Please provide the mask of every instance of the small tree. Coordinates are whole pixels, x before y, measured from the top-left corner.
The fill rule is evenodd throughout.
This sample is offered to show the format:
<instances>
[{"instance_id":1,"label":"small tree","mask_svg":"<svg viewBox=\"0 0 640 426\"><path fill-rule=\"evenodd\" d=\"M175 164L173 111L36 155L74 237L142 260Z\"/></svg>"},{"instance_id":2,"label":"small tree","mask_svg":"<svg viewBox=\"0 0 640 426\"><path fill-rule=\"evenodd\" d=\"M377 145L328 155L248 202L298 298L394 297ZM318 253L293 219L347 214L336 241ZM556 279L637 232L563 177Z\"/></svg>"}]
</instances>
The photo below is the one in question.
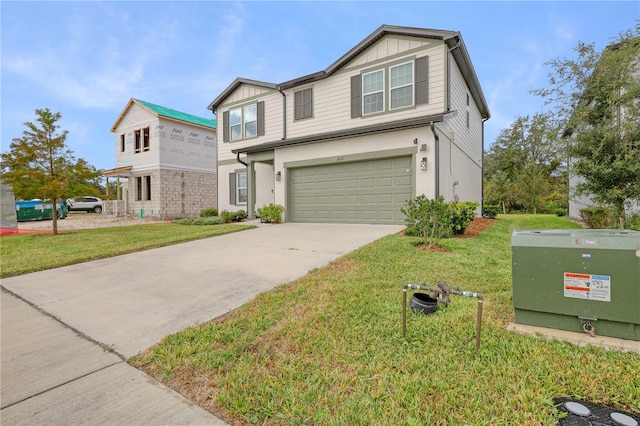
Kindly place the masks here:
<instances>
[{"instance_id":1,"label":"small tree","mask_svg":"<svg viewBox=\"0 0 640 426\"><path fill-rule=\"evenodd\" d=\"M53 205L52 220L52 233L57 236L57 201L65 199L75 191L85 187L92 187L89 183L97 179L98 174L95 168L82 159L77 160L71 151L66 146L67 130L59 132L60 126L56 124L62 117L60 113L52 113L49 108L35 110L37 123L25 122L26 129L21 138L14 138L10 146L10 151L1 155L0 172L0 178L6 184L12 185L16 198L26 199L35 198L50 199Z\"/></svg>"},{"instance_id":2,"label":"small tree","mask_svg":"<svg viewBox=\"0 0 640 426\"><path fill-rule=\"evenodd\" d=\"M443 196L433 200L428 198L424 195L420 195L407 201L400 211L405 215L405 222L407 226L408 233L419 236L422 240L424 245L430 248L436 246L440 239L450 236L452 232L452 211L449 204L444 202Z\"/></svg>"}]
</instances>

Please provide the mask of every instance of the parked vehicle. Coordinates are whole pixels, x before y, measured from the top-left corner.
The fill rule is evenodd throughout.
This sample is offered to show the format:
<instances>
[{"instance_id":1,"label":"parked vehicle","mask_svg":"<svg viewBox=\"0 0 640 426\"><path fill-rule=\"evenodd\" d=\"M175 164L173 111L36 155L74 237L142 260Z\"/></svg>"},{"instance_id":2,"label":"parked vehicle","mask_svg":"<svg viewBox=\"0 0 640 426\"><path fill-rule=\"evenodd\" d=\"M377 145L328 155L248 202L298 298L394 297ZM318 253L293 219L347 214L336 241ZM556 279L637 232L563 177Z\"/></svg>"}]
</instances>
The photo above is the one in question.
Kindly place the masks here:
<instances>
[{"instance_id":1,"label":"parked vehicle","mask_svg":"<svg viewBox=\"0 0 640 426\"><path fill-rule=\"evenodd\" d=\"M30 201L22 201L20 200L15 202L16 210L16 218L18 222L22 222L36 220L49 220L53 218L53 204L49 201L42 201L38 199L35 199ZM67 205L63 202L57 202L57 218L62 219L66 218L68 214Z\"/></svg>"},{"instance_id":2,"label":"parked vehicle","mask_svg":"<svg viewBox=\"0 0 640 426\"><path fill-rule=\"evenodd\" d=\"M69 211L84 211L88 212L101 213L103 209L103 203L102 199L97 197L91 196L85 196L83 197L71 198L67 200L67 207Z\"/></svg>"}]
</instances>

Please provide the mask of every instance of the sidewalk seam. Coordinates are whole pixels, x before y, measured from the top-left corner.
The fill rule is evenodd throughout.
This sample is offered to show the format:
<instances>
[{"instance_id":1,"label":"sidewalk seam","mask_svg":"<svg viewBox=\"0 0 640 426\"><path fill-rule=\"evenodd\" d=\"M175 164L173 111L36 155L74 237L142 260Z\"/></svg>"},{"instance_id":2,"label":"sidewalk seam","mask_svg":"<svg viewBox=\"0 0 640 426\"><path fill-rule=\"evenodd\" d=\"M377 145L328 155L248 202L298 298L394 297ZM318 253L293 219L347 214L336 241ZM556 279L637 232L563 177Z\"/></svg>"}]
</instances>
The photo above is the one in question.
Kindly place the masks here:
<instances>
[{"instance_id":1,"label":"sidewalk seam","mask_svg":"<svg viewBox=\"0 0 640 426\"><path fill-rule=\"evenodd\" d=\"M81 331L67 324L59 318L43 309L37 305L14 292L1 285L0 284L1 290L22 301L42 314L56 321L66 328L74 332L78 336L102 348L106 352L112 353L122 360L126 362L127 358L123 355L116 351L111 347L103 343L98 341Z\"/></svg>"},{"instance_id":2,"label":"sidewalk seam","mask_svg":"<svg viewBox=\"0 0 640 426\"><path fill-rule=\"evenodd\" d=\"M12 403L2 407L0 407L0 411L33 398L73 382L91 375L98 372L119 364L121 364L125 361L119 361L112 364L108 365L74 378L65 382L61 383L50 388L46 389L22 399L23 400L16 401Z\"/></svg>"}]
</instances>

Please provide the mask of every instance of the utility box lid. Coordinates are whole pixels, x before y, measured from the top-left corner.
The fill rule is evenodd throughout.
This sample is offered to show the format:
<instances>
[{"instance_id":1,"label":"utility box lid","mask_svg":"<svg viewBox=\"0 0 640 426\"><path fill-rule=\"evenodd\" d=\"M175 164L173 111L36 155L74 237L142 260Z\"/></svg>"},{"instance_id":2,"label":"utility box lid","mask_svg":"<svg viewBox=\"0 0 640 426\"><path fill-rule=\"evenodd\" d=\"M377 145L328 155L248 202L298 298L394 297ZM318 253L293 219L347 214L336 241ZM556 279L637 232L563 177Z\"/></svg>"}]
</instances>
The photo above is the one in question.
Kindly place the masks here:
<instances>
[{"instance_id":1,"label":"utility box lid","mask_svg":"<svg viewBox=\"0 0 640 426\"><path fill-rule=\"evenodd\" d=\"M640 232L629 230L606 230L572 229L567 230L559 229L552 229L550 230L515 230L512 235L512 246L529 247L545 247L581 249L579 248L598 249L631 250L640 250Z\"/></svg>"},{"instance_id":2,"label":"utility box lid","mask_svg":"<svg viewBox=\"0 0 640 426\"><path fill-rule=\"evenodd\" d=\"M512 234L512 260L513 300L516 323L576 331L588 331L607 336L640 340L640 232L628 230L584 230L553 229L549 230L515 230Z\"/></svg>"}]
</instances>

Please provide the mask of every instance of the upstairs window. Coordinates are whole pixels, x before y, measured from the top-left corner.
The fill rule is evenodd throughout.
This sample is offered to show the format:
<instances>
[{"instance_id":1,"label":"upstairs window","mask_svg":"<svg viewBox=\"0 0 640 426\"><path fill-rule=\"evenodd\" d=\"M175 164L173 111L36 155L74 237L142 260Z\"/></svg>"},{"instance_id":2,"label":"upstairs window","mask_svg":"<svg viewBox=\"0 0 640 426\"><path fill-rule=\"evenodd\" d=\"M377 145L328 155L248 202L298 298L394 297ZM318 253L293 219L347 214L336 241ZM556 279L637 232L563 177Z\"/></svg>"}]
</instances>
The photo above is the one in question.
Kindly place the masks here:
<instances>
[{"instance_id":1,"label":"upstairs window","mask_svg":"<svg viewBox=\"0 0 640 426\"><path fill-rule=\"evenodd\" d=\"M150 129L151 128L147 127L143 129L138 129L134 130L135 142L135 147L134 152L137 153L144 151L150 151Z\"/></svg>"},{"instance_id":2,"label":"upstairs window","mask_svg":"<svg viewBox=\"0 0 640 426\"><path fill-rule=\"evenodd\" d=\"M384 111L384 69L362 75L362 91L363 95L362 99L363 105L363 114L365 115Z\"/></svg>"},{"instance_id":3,"label":"upstairs window","mask_svg":"<svg viewBox=\"0 0 640 426\"><path fill-rule=\"evenodd\" d=\"M235 108L223 112L223 142L236 141L264 135L264 101Z\"/></svg>"},{"instance_id":4,"label":"upstairs window","mask_svg":"<svg viewBox=\"0 0 640 426\"><path fill-rule=\"evenodd\" d=\"M143 151L147 151L150 150L150 129L151 128L147 127L143 129Z\"/></svg>"},{"instance_id":5,"label":"upstairs window","mask_svg":"<svg viewBox=\"0 0 640 426\"><path fill-rule=\"evenodd\" d=\"M413 61L398 65L390 68L390 109L394 109L413 106L414 82Z\"/></svg>"},{"instance_id":6,"label":"upstairs window","mask_svg":"<svg viewBox=\"0 0 640 426\"><path fill-rule=\"evenodd\" d=\"M254 104L243 107L244 129L244 138L249 138L257 136L257 104Z\"/></svg>"},{"instance_id":7,"label":"upstairs window","mask_svg":"<svg viewBox=\"0 0 640 426\"><path fill-rule=\"evenodd\" d=\"M121 134L120 137L120 152L125 152L125 134Z\"/></svg>"},{"instance_id":8,"label":"upstairs window","mask_svg":"<svg viewBox=\"0 0 640 426\"><path fill-rule=\"evenodd\" d=\"M134 129L135 141L135 151L136 153L141 152L141 134L139 129L135 130Z\"/></svg>"},{"instance_id":9,"label":"upstairs window","mask_svg":"<svg viewBox=\"0 0 640 426\"><path fill-rule=\"evenodd\" d=\"M311 118L313 114L313 97L312 88L308 88L303 90L295 92L294 95L294 119L297 120L308 118Z\"/></svg>"},{"instance_id":10,"label":"upstairs window","mask_svg":"<svg viewBox=\"0 0 640 426\"><path fill-rule=\"evenodd\" d=\"M381 69L352 76L350 93L351 105L351 117L355 118L378 113L391 112L397 109L408 108L429 103L428 83L428 57L424 56L412 60L394 64ZM388 83L384 78L388 74Z\"/></svg>"}]
</instances>

